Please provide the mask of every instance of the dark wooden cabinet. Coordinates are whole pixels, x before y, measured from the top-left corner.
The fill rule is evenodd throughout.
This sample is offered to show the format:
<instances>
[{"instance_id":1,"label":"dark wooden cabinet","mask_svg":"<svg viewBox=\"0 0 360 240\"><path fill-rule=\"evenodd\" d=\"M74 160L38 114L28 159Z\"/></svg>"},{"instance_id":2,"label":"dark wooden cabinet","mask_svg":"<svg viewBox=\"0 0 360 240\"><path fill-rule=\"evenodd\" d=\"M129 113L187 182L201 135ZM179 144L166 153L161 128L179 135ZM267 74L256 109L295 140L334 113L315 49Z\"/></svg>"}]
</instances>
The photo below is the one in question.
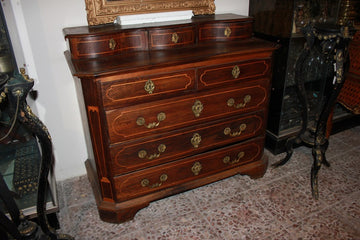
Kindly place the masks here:
<instances>
[{"instance_id":1,"label":"dark wooden cabinet","mask_svg":"<svg viewBox=\"0 0 360 240\"><path fill-rule=\"evenodd\" d=\"M131 219L137 211L155 200L200 186L237 174L247 174L254 178L263 176L267 167L267 160L263 153L272 64L272 54L276 47L273 43L268 42L251 37L252 18L229 14L195 17L189 20L134 26L105 25L89 27L64 28L65 37L69 42L70 49L65 54L72 72L79 84L79 92L83 98L94 157L86 162L89 177L96 197L100 216L104 221L121 222Z\"/></svg>"}]
</instances>

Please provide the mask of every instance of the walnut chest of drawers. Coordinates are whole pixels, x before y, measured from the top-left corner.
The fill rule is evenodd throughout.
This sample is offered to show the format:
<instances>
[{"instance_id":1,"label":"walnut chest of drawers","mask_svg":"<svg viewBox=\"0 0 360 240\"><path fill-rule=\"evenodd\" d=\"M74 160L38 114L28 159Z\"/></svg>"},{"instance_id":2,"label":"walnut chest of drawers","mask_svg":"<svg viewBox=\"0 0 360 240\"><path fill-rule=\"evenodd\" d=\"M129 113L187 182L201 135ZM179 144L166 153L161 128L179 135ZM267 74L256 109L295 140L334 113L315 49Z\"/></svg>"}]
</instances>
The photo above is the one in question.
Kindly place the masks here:
<instances>
[{"instance_id":1,"label":"walnut chest of drawers","mask_svg":"<svg viewBox=\"0 0 360 240\"><path fill-rule=\"evenodd\" d=\"M263 176L267 167L267 161L263 151L268 106L272 56L275 46L271 43L252 38L252 18L230 14L194 17L190 20L141 25L121 26L112 24L89 27L64 28L64 33L70 48L65 54L72 73L75 77L83 104L93 155L86 162L88 174L96 199L101 220L111 222L122 222L133 218L138 210L145 207L152 201L213 182L237 174L247 174L254 178Z\"/></svg>"}]
</instances>

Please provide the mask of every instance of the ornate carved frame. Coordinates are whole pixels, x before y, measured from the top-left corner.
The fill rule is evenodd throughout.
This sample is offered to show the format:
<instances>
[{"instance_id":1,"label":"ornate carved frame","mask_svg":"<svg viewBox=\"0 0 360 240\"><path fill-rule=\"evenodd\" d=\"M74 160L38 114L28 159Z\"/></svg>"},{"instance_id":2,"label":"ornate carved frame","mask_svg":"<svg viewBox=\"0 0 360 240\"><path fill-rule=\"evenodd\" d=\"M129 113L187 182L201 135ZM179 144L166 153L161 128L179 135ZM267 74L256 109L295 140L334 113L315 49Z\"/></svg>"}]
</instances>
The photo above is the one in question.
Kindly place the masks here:
<instances>
[{"instance_id":1,"label":"ornate carved frame","mask_svg":"<svg viewBox=\"0 0 360 240\"><path fill-rule=\"evenodd\" d=\"M117 16L122 15L138 14L159 12L172 11L189 10L193 10L194 15L214 14L215 10L215 5L214 0L85 0L86 6L88 25L96 25L108 23L113 22Z\"/></svg>"}]
</instances>

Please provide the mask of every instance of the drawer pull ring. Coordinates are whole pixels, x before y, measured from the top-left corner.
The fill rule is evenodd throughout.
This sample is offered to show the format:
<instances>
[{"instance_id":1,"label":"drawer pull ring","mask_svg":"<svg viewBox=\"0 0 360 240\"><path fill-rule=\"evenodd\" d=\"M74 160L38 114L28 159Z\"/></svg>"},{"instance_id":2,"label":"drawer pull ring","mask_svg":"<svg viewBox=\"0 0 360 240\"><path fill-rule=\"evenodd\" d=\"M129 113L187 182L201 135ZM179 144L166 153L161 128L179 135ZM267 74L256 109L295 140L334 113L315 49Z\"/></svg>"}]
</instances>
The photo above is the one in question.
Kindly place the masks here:
<instances>
[{"instance_id":1,"label":"drawer pull ring","mask_svg":"<svg viewBox=\"0 0 360 240\"><path fill-rule=\"evenodd\" d=\"M196 133L194 133L192 138L191 139L191 144L192 144L194 148L198 148L199 145L202 139L201 138L200 134Z\"/></svg>"},{"instance_id":2,"label":"drawer pull ring","mask_svg":"<svg viewBox=\"0 0 360 240\"><path fill-rule=\"evenodd\" d=\"M176 32L172 34L172 42L176 44L177 42L178 44L179 37L177 33Z\"/></svg>"},{"instance_id":3,"label":"drawer pull ring","mask_svg":"<svg viewBox=\"0 0 360 240\"><path fill-rule=\"evenodd\" d=\"M233 67L232 71L232 75L234 78L238 78L240 74L240 70L239 65L238 67L237 65Z\"/></svg>"},{"instance_id":4,"label":"drawer pull ring","mask_svg":"<svg viewBox=\"0 0 360 240\"><path fill-rule=\"evenodd\" d=\"M237 158L232 161L231 162L231 158L229 156L225 156L223 160L223 163L226 164L232 165L238 163L242 157L243 158L245 155L245 153L244 152L240 152L237 157Z\"/></svg>"},{"instance_id":5,"label":"drawer pull ring","mask_svg":"<svg viewBox=\"0 0 360 240\"><path fill-rule=\"evenodd\" d=\"M200 172L202 169L202 164L201 166L200 162L195 162L191 169L191 170L196 177Z\"/></svg>"},{"instance_id":6,"label":"drawer pull ring","mask_svg":"<svg viewBox=\"0 0 360 240\"><path fill-rule=\"evenodd\" d=\"M147 128L149 129L152 128L158 127L161 121L164 121L166 118L166 114L162 112L158 114L157 117L158 122L154 122L152 123L146 124L145 119L142 117L138 117L136 122L138 126L143 126L143 125Z\"/></svg>"},{"instance_id":7,"label":"drawer pull ring","mask_svg":"<svg viewBox=\"0 0 360 240\"><path fill-rule=\"evenodd\" d=\"M145 84L144 88L145 90L148 94L152 94L155 88L155 86L153 82L154 81L148 80Z\"/></svg>"},{"instance_id":8,"label":"drawer pull ring","mask_svg":"<svg viewBox=\"0 0 360 240\"><path fill-rule=\"evenodd\" d=\"M109 41L109 48L112 50L114 50L116 46L116 42L112 37Z\"/></svg>"},{"instance_id":9,"label":"drawer pull ring","mask_svg":"<svg viewBox=\"0 0 360 240\"><path fill-rule=\"evenodd\" d=\"M224 34L226 37L230 37L231 33L231 31L230 27L226 27L224 33Z\"/></svg>"},{"instance_id":10,"label":"drawer pull ring","mask_svg":"<svg viewBox=\"0 0 360 240\"><path fill-rule=\"evenodd\" d=\"M156 188L161 186L168 178L169 177L165 174L162 174L160 177L160 182L150 185L150 181L147 179L146 178L141 181L141 186L143 187Z\"/></svg>"},{"instance_id":11,"label":"drawer pull ring","mask_svg":"<svg viewBox=\"0 0 360 240\"><path fill-rule=\"evenodd\" d=\"M140 150L138 153L138 157L142 159L145 158L149 160L156 159L154 158L159 158L162 152L163 153L164 153L166 149L166 145L164 144L160 144L158 147L158 153L151 154L150 156L147 156L147 154L146 150Z\"/></svg>"},{"instance_id":12,"label":"drawer pull ring","mask_svg":"<svg viewBox=\"0 0 360 240\"><path fill-rule=\"evenodd\" d=\"M243 123L244 124L241 124L239 128L241 130L236 132L231 132L231 128L229 127L225 128L224 131L224 135L228 135L232 137L235 137L241 135L244 130L246 129L247 125Z\"/></svg>"},{"instance_id":13,"label":"drawer pull ring","mask_svg":"<svg viewBox=\"0 0 360 240\"><path fill-rule=\"evenodd\" d=\"M204 108L202 103L198 100L197 99L192 107L192 110L195 116L195 117L199 117L201 112L203 111L203 107Z\"/></svg>"},{"instance_id":14,"label":"drawer pull ring","mask_svg":"<svg viewBox=\"0 0 360 240\"><path fill-rule=\"evenodd\" d=\"M244 98L243 103L235 104L235 100L232 98L228 99L227 104L230 107L234 107L238 109L240 108L244 108L248 102L249 103L251 100L251 95L246 95Z\"/></svg>"}]
</instances>

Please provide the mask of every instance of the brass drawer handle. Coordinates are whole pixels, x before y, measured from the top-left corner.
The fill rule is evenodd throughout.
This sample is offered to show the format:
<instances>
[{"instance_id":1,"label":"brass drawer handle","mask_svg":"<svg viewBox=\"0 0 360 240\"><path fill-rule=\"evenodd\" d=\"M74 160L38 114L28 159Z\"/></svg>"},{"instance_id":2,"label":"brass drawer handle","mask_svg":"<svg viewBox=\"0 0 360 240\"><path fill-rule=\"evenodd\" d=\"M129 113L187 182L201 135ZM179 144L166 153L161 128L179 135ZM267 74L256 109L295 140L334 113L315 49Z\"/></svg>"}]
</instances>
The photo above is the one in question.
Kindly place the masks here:
<instances>
[{"instance_id":1,"label":"brass drawer handle","mask_svg":"<svg viewBox=\"0 0 360 240\"><path fill-rule=\"evenodd\" d=\"M192 144L194 148L198 148L199 145L202 140L200 134L196 133L194 133L192 138L191 139L191 144Z\"/></svg>"},{"instance_id":2,"label":"brass drawer handle","mask_svg":"<svg viewBox=\"0 0 360 240\"><path fill-rule=\"evenodd\" d=\"M200 162L195 162L191 169L191 170L196 177L200 172L202 169L202 164L201 166Z\"/></svg>"},{"instance_id":3,"label":"brass drawer handle","mask_svg":"<svg viewBox=\"0 0 360 240\"><path fill-rule=\"evenodd\" d=\"M146 123L144 118L142 117L138 117L136 122L138 126L144 126L149 129L152 128L158 127L161 121L164 121L166 118L166 114L162 112L158 114L157 117L158 122L154 122L147 124Z\"/></svg>"},{"instance_id":4,"label":"brass drawer handle","mask_svg":"<svg viewBox=\"0 0 360 240\"><path fill-rule=\"evenodd\" d=\"M144 88L145 90L148 94L152 94L155 88L155 84L152 82L154 81L148 80L145 84Z\"/></svg>"},{"instance_id":5,"label":"brass drawer handle","mask_svg":"<svg viewBox=\"0 0 360 240\"><path fill-rule=\"evenodd\" d=\"M239 153L236 159L235 159L231 161L231 158L229 156L225 156L223 159L223 163L225 164L232 165L238 163L242 157L243 158L245 155L245 153L243 152L239 152Z\"/></svg>"},{"instance_id":6,"label":"brass drawer handle","mask_svg":"<svg viewBox=\"0 0 360 240\"><path fill-rule=\"evenodd\" d=\"M192 107L192 110L195 116L195 117L199 117L201 112L203 111L204 107L202 103L198 100L197 99Z\"/></svg>"},{"instance_id":7,"label":"brass drawer handle","mask_svg":"<svg viewBox=\"0 0 360 240\"><path fill-rule=\"evenodd\" d=\"M160 182L152 184L153 185L150 185L150 181L147 179L146 178L141 181L141 185L142 187L155 188L160 187L168 178L167 174L162 174L160 177Z\"/></svg>"},{"instance_id":8,"label":"brass drawer handle","mask_svg":"<svg viewBox=\"0 0 360 240\"><path fill-rule=\"evenodd\" d=\"M227 37L230 37L231 33L231 31L230 27L226 27L224 31L224 35Z\"/></svg>"},{"instance_id":9,"label":"brass drawer handle","mask_svg":"<svg viewBox=\"0 0 360 240\"><path fill-rule=\"evenodd\" d=\"M166 149L166 145L164 144L160 144L158 147L158 153L155 153L148 156L147 151L145 150L140 150L138 153L138 157L142 159L145 158L149 160L156 159L154 158L159 158L162 152L163 153L164 153Z\"/></svg>"},{"instance_id":10,"label":"brass drawer handle","mask_svg":"<svg viewBox=\"0 0 360 240\"><path fill-rule=\"evenodd\" d=\"M172 34L172 42L176 44L177 42L178 44L179 37L177 33L176 32Z\"/></svg>"},{"instance_id":11,"label":"brass drawer handle","mask_svg":"<svg viewBox=\"0 0 360 240\"><path fill-rule=\"evenodd\" d=\"M116 42L112 37L109 41L109 48L112 50L114 50L116 46Z\"/></svg>"},{"instance_id":12,"label":"brass drawer handle","mask_svg":"<svg viewBox=\"0 0 360 240\"><path fill-rule=\"evenodd\" d=\"M227 104L229 107L233 107L238 109L239 108L244 108L248 102L249 103L251 100L251 95L246 95L243 100L243 103L235 104L235 100L232 98L228 99Z\"/></svg>"},{"instance_id":13,"label":"brass drawer handle","mask_svg":"<svg viewBox=\"0 0 360 240\"><path fill-rule=\"evenodd\" d=\"M240 70L239 66L235 65L232 70L232 75L234 78L238 78L240 74Z\"/></svg>"},{"instance_id":14,"label":"brass drawer handle","mask_svg":"<svg viewBox=\"0 0 360 240\"><path fill-rule=\"evenodd\" d=\"M230 127L226 127L224 130L224 135L228 135L232 137L235 137L241 135L244 130L246 129L247 125L244 123L240 125L239 129L240 131L235 132L231 132L231 128Z\"/></svg>"}]
</instances>

